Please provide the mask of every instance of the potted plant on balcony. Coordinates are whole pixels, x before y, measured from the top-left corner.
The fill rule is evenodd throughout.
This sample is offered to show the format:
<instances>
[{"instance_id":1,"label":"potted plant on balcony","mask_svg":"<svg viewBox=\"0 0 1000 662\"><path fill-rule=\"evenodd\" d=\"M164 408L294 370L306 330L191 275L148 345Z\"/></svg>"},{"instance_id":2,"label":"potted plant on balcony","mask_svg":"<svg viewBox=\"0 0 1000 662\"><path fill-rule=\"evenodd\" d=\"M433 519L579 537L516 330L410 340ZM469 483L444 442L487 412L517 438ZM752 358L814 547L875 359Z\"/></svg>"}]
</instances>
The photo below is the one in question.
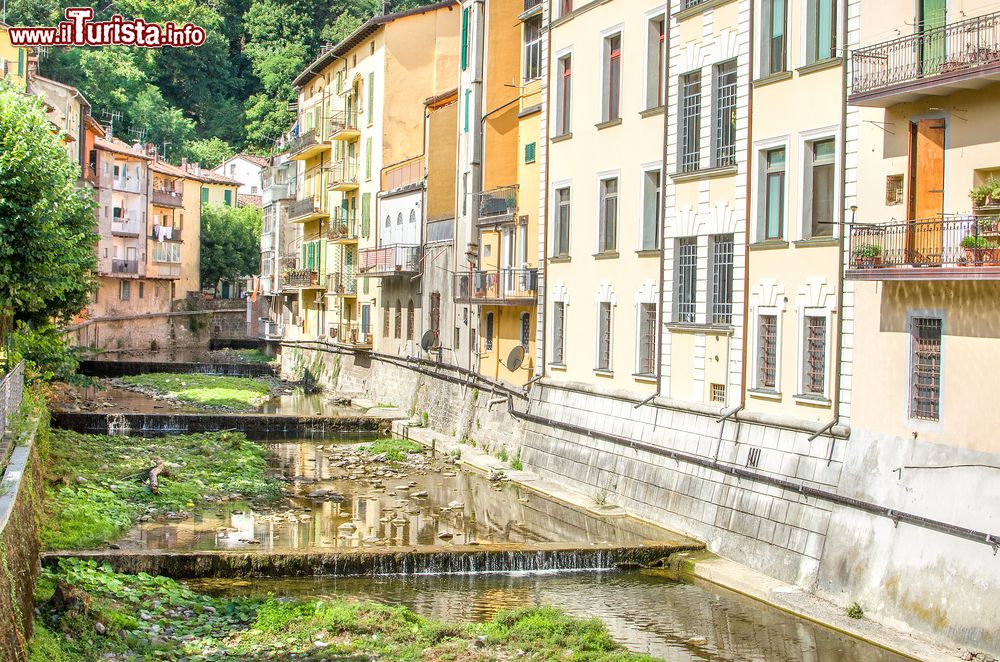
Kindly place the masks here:
<instances>
[{"instance_id":1,"label":"potted plant on balcony","mask_svg":"<svg viewBox=\"0 0 1000 662\"><path fill-rule=\"evenodd\" d=\"M965 252L965 266L973 265L980 266L985 264L990 265L1000 264L1000 243L992 239L987 237L970 234L963 238L961 245Z\"/></svg>"},{"instance_id":2,"label":"potted plant on balcony","mask_svg":"<svg viewBox=\"0 0 1000 662\"><path fill-rule=\"evenodd\" d=\"M880 267L882 264L882 248L879 244L868 243L855 248L852 255L853 259L853 266L856 268L869 268Z\"/></svg>"}]
</instances>

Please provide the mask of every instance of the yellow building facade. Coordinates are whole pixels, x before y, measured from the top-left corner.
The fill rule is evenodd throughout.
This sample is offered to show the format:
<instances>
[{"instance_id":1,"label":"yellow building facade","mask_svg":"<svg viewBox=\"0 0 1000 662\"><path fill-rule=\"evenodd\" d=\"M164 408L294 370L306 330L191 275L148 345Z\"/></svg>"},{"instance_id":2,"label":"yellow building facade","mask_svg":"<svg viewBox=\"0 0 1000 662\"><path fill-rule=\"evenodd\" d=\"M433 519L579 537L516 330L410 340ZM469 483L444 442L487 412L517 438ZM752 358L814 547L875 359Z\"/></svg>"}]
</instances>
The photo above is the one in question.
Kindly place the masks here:
<instances>
[{"instance_id":1,"label":"yellow building facade","mask_svg":"<svg viewBox=\"0 0 1000 662\"><path fill-rule=\"evenodd\" d=\"M24 88L26 81L29 50L23 47L16 47L12 45L7 31L8 25L0 21L0 78Z\"/></svg>"}]
</instances>

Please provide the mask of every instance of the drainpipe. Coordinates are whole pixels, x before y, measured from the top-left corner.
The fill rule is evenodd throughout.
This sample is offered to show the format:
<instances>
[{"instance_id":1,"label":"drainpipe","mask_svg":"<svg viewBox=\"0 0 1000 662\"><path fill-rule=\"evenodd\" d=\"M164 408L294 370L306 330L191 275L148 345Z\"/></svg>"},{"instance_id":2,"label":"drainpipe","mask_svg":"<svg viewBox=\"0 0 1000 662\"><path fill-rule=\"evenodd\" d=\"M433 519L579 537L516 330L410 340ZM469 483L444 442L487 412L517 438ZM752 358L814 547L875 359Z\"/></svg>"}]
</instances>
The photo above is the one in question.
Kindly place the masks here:
<instances>
[{"instance_id":1,"label":"drainpipe","mask_svg":"<svg viewBox=\"0 0 1000 662\"><path fill-rule=\"evenodd\" d=\"M549 194L549 177L550 143L548 139L549 131L549 116L551 109L551 87L548 83L551 72L552 54L551 32L547 10L543 19L545 23L546 41L545 111L540 127L544 140L546 155L544 160L541 181L543 206L538 215L539 230L542 234L542 254L537 258L540 265L542 287L538 288L536 307L536 322L541 331L540 342L536 339L536 356L539 361L535 371L535 377L527 382L526 388L546 375L547 343L547 316L545 310L547 303L546 291L549 286L548 271L548 213L550 201Z\"/></svg>"},{"instance_id":2,"label":"drainpipe","mask_svg":"<svg viewBox=\"0 0 1000 662\"><path fill-rule=\"evenodd\" d=\"M741 374L740 409L746 407L747 379L747 362L749 347L748 335L749 327L749 300L750 266L749 251L751 227L753 193L752 188L751 161L753 114L753 89L754 49L750 48L748 54L748 62L749 79L746 83L748 88L747 102L748 120L746 147L746 172L744 262L744 273L743 302ZM749 12L748 27L752 44L754 32L754 12Z\"/></svg>"},{"instance_id":3,"label":"drainpipe","mask_svg":"<svg viewBox=\"0 0 1000 662\"><path fill-rule=\"evenodd\" d=\"M837 367L834 377L834 386L832 394L834 423L839 422L841 417L841 404L842 348L844 288L845 278L845 225L842 221L839 226L838 249L837 321L835 355L834 363ZM846 161L845 157L846 147L847 96L846 92L848 80L847 69L847 21L845 12L840 38L844 46L842 71L840 139L840 154L841 160L838 198L846 203ZM847 214L842 204L841 219ZM833 439L831 438L830 458L832 459ZM852 210L852 228L853 220L854 206Z\"/></svg>"}]
</instances>

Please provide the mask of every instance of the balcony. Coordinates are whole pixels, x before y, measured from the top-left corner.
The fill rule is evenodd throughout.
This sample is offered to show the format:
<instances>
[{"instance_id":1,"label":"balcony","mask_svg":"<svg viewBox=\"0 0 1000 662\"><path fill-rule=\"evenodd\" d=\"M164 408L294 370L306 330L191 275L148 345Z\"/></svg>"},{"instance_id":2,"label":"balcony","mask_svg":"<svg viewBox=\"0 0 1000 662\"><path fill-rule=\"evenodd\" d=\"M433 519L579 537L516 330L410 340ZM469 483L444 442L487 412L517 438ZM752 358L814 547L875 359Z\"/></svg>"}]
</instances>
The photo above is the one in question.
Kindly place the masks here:
<instances>
[{"instance_id":1,"label":"balcony","mask_svg":"<svg viewBox=\"0 0 1000 662\"><path fill-rule=\"evenodd\" d=\"M287 220L291 223L307 223L316 220L328 217L328 214L316 200L312 197L308 197L291 203L287 206Z\"/></svg>"},{"instance_id":2,"label":"balcony","mask_svg":"<svg viewBox=\"0 0 1000 662\"><path fill-rule=\"evenodd\" d=\"M154 189L152 192L152 203L158 206L165 207L178 208L183 207L183 191L162 189Z\"/></svg>"},{"instance_id":3,"label":"balcony","mask_svg":"<svg viewBox=\"0 0 1000 662\"><path fill-rule=\"evenodd\" d=\"M176 263L154 262L153 278L179 279L181 276L181 264Z\"/></svg>"},{"instance_id":4,"label":"balcony","mask_svg":"<svg viewBox=\"0 0 1000 662\"><path fill-rule=\"evenodd\" d=\"M989 217L979 218L967 215L944 215L940 217L888 223L855 225L851 227L849 241L849 262L844 277L851 280L883 281L890 280L1000 280L1000 220Z\"/></svg>"},{"instance_id":5,"label":"balcony","mask_svg":"<svg viewBox=\"0 0 1000 662\"><path fill-rule=\"evenodd\" d=\"M329 134L332 140L351 141L357 140L360 136L361 132L359 127L357 110L349 110L345 111L336 111L332 115L329 122Z\"/></svg>"},{"instance_id":6,"label":"balcony","mask_svg":"<svg viewBox=\"0 0 1000 662\"><path fill-rule=\"evenodd\" d=\"M343 345L355 348L371 348L372 344L372 336L369 328L363 327L357 322L343 322L339 324L330 325L329 330L329 338L337 344Z\"/></svg>"},{"instance_id":7,"label":"balcony","mask_svg":"<svg viewBox=\"0 0 1000 662\"><path fill-rule=\"evenodd\" d=\"M517 209L517 199L518 185L494 188L479 194L479 225L489 225L510 222L514 220Z\"/></svg>"},{"instance_id":8,"label":"balcony","mask_svg":"<svg viewBox=\"0 0 1000 662\"><path fill-rule=\"evenodd\" d=\"M112 188L117 191L132 193L139 193L141 189L141 182L138 177L119 176L112 179Z\"/></svg>"},{"instance_id":9,"label":"balcony","mask_svg":"<svg viewBox=\"0 0 1000 662\"><path fill-rule=\"evenodd\" d=\"M281 322L277 322L273 320L261 318L259 322L258 332L260 337L267 340L281 340L284 334L284 326Z\"/></svg>"},{"instance_id":10,"label":"balcony","mask_svg":"<svg viewBox=\"0 0 1000 662\"><path fill-rule=\"evenodd\" d=\"M145 271L145 263L139 260L117 259L111 259L111 270L108 275L123 277L138 276L144 275Z\"/></svg>"},{"instance_id":11,"label":"balcony","mask_svg":"<svg viewBox=\"0 0 1000 662\"><path fill-rule=\"evenodd\" d=\"M420 261L421 247L417 245L396 244L378 248L361 250L359 255L360 265L360 273L367 277L387 277L406 274L417 274L420 269Z\"/></svg>"},{"instance_id":12,"label":"balcony","mask_svg":"<svg viewBox=\"0 0 1000 662\"><path fill-rule=\"evenodd\" d=\"M295 189L294 185L286 184L274 184L264 188L262 199L262 204L265 206L277 201L291 199L295 197Z\"/></svg>"},{"instance_id":13,"label":"balcony","mask_svg":"<svg viewBox=\"0 0 1000 662\"><path fill-rule=\"evenodd\" d=\"M333 164L329 170L328 186L330 190L344 192L355 190L359 189L357 162L355 161L344 159Z\"/></svg>"},{"instance_id":14,"label":"balcony","mask_svg":"<svg viewBox=\"0 0 1000 662\"><path fill-rule=\"evenodd\" d=\"M356 274L352 270L336 273L328 274L327 283L328 293L335 296L356 296L358 288L358 279Z\"/></svg>"},{"instance_id":15,"label":"balcony","mask_svg":"<svg viewBox=\"0 0 1000 662\"><path fill-rule=\"evenodd\" d=\"M111 224L111 232L113 236L134 237L138 237L144 234L144 229L136 217L122 216L113 216Z\"/></svg>"},{"instance_id":16,"label":"balcony","mask_svg":"<svg viewBox=\"0 0 1000 662\"><path fill-rule=\"evenodd\" d=\"M941 96L960 90L980 88L1000 79L1000 11L923 31L856 50L852 54L852 85L848 103L861 106L883 107L911 101L927 95Z\"/></svg>"},{"instance_id":17,"label":"balcony","mask_svg":"<svg viewBox=\"0 0 1000 662\"><path fill-rule=\"evenodd\" d=\"M288 157L294 160L306 160L317 154L327 148L326 143L315 129L311 129L298 135L288 143Z\"/></svg>"},{"instance_id":18,"label":"balcony","mask_svg":"<svg viewBox=\"0 0 1000 662\"><path fill-rule=\"evenodd\" d=\"M357 243L360 233L360 223L358 222L356 212L340 208L332 215L327 234L327 239L339 243Z\"/></svg>"},{"instance_id":19,"label":"balcony","mask_svg":"<svg viewBox=\"0 0 1000 662\"><path fill-rule=\"evenodd\" d=\"M286 272L284 276L284 281L288 287L298 289L312 289L321 287L321 281L319 272L315 270L305 269L297 269Z\"/></svg>"},{"instance_id":20,"label":"balcony","mask_svg":"<svg viewBox=\"0 0 1000 662\"><path fill-rule=\"evenodd\" d=\"M424 157L420 156L383 168L381 179L381 188L382 192L393 191L421 184L424 179L426 172Z\"/></svg>"},{"instance_id":21,"label":"balcony","mask_svg":"<svg viewBox=\"0 0 1000 662\"><path fill-rule=\"evenodd\" d=\"M538 273L537 269L507 269L481 270L469 274L456 274L454 285L455 299L457 303L488 305L531 305L537 300Z\"/></svg>"},{"instance_id":22,"label":"balcony","mask_svg":"<svg viewBox=\"0 0 1000 662\"><path fill-rule=\"evenodd\" d=\"M167 241L182 242L181 229L176 227L154 225L149 238L155 241Z\"/></svg>"}]
</instances>

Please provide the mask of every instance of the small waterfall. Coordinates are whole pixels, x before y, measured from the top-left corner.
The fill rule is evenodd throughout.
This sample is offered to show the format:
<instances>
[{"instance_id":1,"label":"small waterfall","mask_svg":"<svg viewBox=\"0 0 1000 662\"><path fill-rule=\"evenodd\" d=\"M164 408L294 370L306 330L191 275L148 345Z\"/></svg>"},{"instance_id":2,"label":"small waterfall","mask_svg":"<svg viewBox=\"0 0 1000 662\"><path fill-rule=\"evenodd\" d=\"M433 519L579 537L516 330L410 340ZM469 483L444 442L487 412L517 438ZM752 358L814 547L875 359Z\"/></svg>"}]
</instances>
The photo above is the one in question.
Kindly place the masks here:
<instances>
[{"instance_id":1,"label":"small waterfall","mask_svg":"<svg viewBox=\"0 0 1000 662\"><path fill-rule=\"evenodd\" d=\"M106 415L107 433L110 436L128 436L131 430L128 420L124 414L119 413L117 414L110 414Z\"/></svg>"}]
</instances>

